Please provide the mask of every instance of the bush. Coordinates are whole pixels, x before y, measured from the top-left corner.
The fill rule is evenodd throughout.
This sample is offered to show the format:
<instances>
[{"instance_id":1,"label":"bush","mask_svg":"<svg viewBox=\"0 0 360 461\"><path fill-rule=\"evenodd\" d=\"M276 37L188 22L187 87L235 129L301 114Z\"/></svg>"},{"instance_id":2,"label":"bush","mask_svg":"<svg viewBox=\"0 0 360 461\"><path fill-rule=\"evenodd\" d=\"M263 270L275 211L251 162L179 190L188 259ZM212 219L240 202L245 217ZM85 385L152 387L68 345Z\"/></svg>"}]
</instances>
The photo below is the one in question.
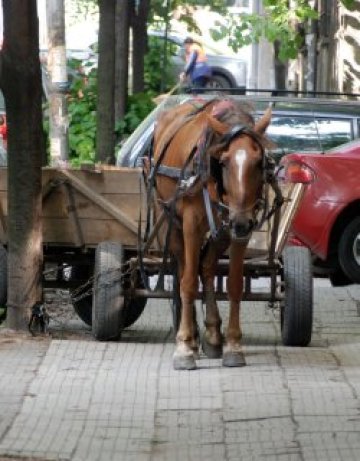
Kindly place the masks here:
<instances>
[{"instance_id":1,"label":"bush","mask_svg":"<svg viewBox=\"0 0 360 461\"><path fill-rule=\"evenodd\" d=\"M72 166L78 166L84 163L94 163L95 159L96 137L96 113L97 91L97 69L92 64L90 72L84 72L83 63L74 59L68 60L70 88L68 96L69 136L69 159ZM144 73L145 89L144 93L129 95L126 114L123 119L116 121L115 131L118 142L132 133L147 115L152 111L155 106L152 99L161 92L161 87L165 85L165 89L173 86L174 82L169 63L167 73L163 76L162 70L163 41L155 37L149 37L149 51L145 57L145 69ZM49 122L44 120L44 130L49 133ZM169 62L174 51L171 45L168 50Z\"/></svg>"}]
</instances>

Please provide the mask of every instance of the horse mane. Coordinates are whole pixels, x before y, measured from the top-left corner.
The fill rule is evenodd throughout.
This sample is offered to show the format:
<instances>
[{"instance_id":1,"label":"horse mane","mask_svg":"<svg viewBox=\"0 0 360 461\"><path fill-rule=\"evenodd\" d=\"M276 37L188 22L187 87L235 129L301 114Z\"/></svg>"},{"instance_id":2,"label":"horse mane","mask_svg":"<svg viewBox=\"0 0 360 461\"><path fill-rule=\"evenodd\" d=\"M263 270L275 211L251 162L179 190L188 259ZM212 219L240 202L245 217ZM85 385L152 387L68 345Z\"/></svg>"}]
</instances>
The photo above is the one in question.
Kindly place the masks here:
<instances>
[{"instance_id":1,"label":"horse mane","mask_svg":"<svg viewBox=\"0 0 360 461\"><path fill-rule=\"evenodd\" d=\"M230 128L236 125L245 125L250 128L254 128L255 124L254 112L255 112L254 106L249 101L240 101L230 98L226 98L218 101L214 108L212 115L215 119L225 124ZM275 147L275 144L263 133L257 133L257 137L260 144L265 148L271 149Z\"/></svg>"}]
</instances>

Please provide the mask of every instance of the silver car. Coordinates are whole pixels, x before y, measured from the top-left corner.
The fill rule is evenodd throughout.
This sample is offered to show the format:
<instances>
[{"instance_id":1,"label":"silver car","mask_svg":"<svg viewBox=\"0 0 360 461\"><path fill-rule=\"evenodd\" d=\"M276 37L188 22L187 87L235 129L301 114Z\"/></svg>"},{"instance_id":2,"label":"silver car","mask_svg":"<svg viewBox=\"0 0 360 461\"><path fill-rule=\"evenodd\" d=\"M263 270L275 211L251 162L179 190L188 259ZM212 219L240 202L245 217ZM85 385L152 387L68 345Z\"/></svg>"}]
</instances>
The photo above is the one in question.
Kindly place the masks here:
<instances>
[{"instance_id":1,"label":"silver car","mask_svg":"<svg viewBox=\"0 0 360 461\"><path fill-rule=\"evenodd\" d=\"M247 70L247 65L245 61L236 57L223 55L202 40L203 45L208 59L208 63L212 70L212 78L206 87L213 88L233 88L242 90L246 88ZM171 62L175 79L177 79L179 75L183 70L185 65L183 43L184 37L171 32L167 33L167 39L173 46L175 53L171 58ZM164 40L165 34L163 31L154 31L148 30L148 37L157 37Z\"/></svg>"}]
</instances>

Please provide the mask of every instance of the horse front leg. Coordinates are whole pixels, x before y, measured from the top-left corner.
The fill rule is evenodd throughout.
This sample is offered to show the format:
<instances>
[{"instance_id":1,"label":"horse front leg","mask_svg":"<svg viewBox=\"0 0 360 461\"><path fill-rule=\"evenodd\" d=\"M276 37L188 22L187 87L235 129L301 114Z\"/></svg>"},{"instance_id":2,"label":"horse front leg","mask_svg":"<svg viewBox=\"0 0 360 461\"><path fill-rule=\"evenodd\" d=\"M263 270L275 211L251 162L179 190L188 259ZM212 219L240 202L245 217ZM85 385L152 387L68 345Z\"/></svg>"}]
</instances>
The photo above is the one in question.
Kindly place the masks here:
<instances>
[{"instance_id":1,"label":"horse front leg","mask_svg":"<svg viewBox=\"0 0 360 461\"><path fill-rule=\"evenodd\" d=\"M240 367L246 365L245 359L242 351L241 342L242 335L240 317L240 304L243 292L243 265L246 246L235 242L231 242L229 258L229 273L227 286L230 308L228 325L225 337L225 344L223 350L223 366L232 367Z\"/></svg>"},{"instance_id":2,"label":"horse front leg","mask_svg":"<svg viewBox=\"0 0 360 461\"><path fill-rule=\"evenodd\" d=\"M182 306L180 323L176 338L176 348L173 357L173 365L176 370L188 370L196 368L196 358L198 358L198 340L196 319L194 319L195 306L195 302L198 290L198 271L200 250L202 237L198 230L194 226L193 222L187 224L184 218L183 230L184 234L184 256L182 269L180 272L181 277L180 282L180 294Z\"/></svg>"},{"instance_id":3,"label":"horse front leg","mask_svg":"<svg viewBox=\"0 0 360 461\"><path fill-rule=\"evenodd\" d=\"M203 351L208 358L220 358L222 355L223 338L221 332L221 323L222 323L216 300L214 283L217 270L217 266L218 260L228 246L228 242L225 240L221 240L216 242L210 241L207 248L201 263L201 271L200 273L203 286L204 299L206 307L205 320L204 319L205 329L201 342Z\"/></svg>"}]
</instances>

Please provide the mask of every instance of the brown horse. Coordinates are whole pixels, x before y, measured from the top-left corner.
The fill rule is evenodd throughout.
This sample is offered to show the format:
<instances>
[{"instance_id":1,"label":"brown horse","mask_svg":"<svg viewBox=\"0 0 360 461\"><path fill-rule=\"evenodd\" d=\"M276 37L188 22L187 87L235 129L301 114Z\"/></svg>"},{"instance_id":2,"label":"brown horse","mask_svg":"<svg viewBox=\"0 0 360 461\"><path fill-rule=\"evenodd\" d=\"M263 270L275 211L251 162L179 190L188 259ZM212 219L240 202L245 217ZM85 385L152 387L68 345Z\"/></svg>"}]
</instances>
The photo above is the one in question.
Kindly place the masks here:
<instances>
[{"instance_id":1,"label":"brown horse","mask_svg":"<svg viewBox=\"0 0 360 461\"><path fill-rule=\"evenodd\" d=\"M223 356L223 366L244 366L245 362L241 346L240 305L243 289L243 264L245 251L252 232L258 226L263 202L262 193L266 155L263 149L267 142L264 134L271 118L270 108L256 124L247 108L229 99L222 100L216 99L208 102L190 101L164 112L157 122L154 137L153 164L151 172L156 190L157 204L166 211L169 223L168 250L177 259L180 284L181 318L176 338L176 348L173 358L174 369L195 369L199 346L196 323L194 319L194 304L198 291L198 278L200 274L206 307L205 330L201 344L206 355L214 358ZM229 246L229 269L227 287L230 308L228 325L224 337L221 331L221 320L215 299L214 280L217 269L217 261Z\"/></svg>"}]
</instances>

